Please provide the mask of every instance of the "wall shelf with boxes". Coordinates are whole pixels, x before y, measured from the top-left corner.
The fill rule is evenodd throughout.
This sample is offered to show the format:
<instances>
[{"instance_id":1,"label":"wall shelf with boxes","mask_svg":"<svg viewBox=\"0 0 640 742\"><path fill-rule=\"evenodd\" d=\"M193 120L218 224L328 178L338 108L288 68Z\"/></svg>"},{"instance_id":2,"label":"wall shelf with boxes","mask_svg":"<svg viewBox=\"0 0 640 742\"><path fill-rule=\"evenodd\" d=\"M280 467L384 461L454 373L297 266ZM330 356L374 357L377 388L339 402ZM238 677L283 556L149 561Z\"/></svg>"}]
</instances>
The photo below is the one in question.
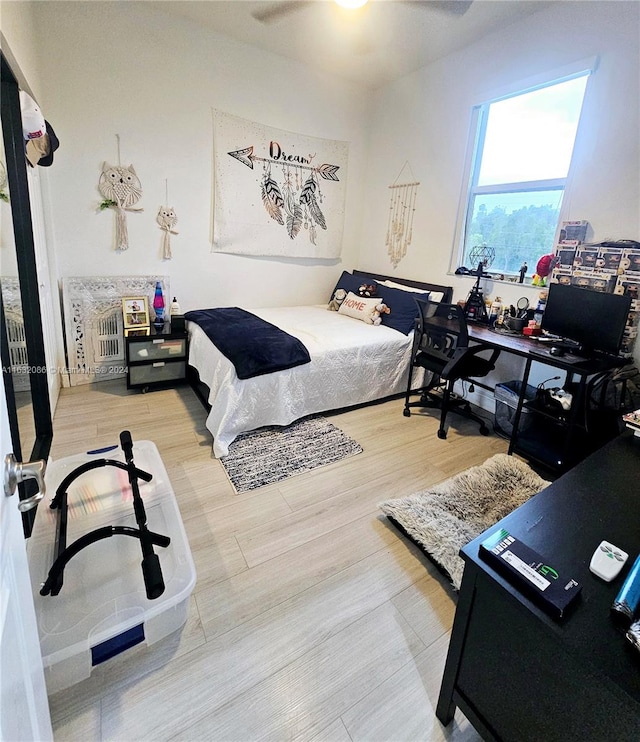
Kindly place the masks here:
<instances>
[{"instance_id":1,"label":"wall shelf with boxes","mask_svg":"<svg viewBox=\"0 0 640 742\"><path fill-rule=\"evenodd\" d=\"M632 302L620 353L631 355L636 341L640 319L640 243L632 240L605 241L595 244L584 243L581 239L563 239L557 244L555 252L558 261L552 272L552 280L561 284L578 286L597 291L631 296ZM561 237L569 236L583 238L585 231L561 232ZM578 231L578 225L587 223L567 222L575 225Z\"/></svg>"}]
</instances>

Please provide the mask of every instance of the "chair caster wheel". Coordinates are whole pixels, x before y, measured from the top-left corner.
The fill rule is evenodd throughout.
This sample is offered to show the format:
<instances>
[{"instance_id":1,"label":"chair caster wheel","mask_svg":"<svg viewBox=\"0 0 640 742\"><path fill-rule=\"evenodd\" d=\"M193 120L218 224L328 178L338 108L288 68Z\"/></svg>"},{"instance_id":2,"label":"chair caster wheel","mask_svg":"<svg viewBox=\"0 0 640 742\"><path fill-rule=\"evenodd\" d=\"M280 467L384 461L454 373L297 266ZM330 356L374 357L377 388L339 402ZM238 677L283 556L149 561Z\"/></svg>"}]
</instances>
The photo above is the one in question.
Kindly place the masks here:
<instances>
[{"instance_id":1,"label":"chair caster wheel","mask_svg":"<svg viewBox=\"0 0 640 742\"><path fill-rule=\"evenodd\" d=\"M405 408L403 411L403 416L408 417L410 417L411 413L409 409Z\"/></svg>"},{"instance_id":2,"label":"chair caster wheel","mask_svg":"<svg viewBox=\"0 0 640 742\"><path fill-rule=\"evenodd\" d=\"M447 435L446 431L444 430L438 430L437 433L438 438L442 440L446 439Z\"/></svg>"}]
</instances>

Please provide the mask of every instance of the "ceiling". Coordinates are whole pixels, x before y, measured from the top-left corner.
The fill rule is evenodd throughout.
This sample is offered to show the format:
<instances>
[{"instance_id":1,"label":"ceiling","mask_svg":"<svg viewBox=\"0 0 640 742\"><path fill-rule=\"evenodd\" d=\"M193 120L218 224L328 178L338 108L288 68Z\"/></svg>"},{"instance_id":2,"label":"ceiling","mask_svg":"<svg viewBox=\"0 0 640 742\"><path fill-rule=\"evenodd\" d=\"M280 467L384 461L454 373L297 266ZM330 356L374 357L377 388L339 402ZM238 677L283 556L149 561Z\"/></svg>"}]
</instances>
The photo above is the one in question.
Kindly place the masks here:
<instances>
[{"instance_id":1,"label":"ceiling","mask_svg":"<svg viewBox=\"0 0 640 742\"><path fill-rule=\"evenodd\" d=\"M379 87L466 46L481 37L498 30L559 0L372 0L362 8L348 11L327 0L165 0L154 3L156 10L185 18L244 43L290 58L371 89Z\"/></svg>"}]
</instances>

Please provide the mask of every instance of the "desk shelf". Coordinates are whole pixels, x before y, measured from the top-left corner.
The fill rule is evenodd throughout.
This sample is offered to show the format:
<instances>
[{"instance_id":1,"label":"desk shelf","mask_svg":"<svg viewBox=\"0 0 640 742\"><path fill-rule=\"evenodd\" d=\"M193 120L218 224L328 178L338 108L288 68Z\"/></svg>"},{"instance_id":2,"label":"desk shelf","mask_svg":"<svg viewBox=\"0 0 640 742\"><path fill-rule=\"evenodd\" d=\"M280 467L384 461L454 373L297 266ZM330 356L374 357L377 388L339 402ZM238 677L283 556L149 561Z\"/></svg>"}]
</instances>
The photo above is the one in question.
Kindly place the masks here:
<instances>
[{"instance_id":1,"label":"desk shelf","mask_svg":"<svg viewBox=\"0 0 640 742\"><path fill-rule=\"evenodd\" d=\"M570 448L566 445L569 426L566 421L555 420L548 414L540 413L527 429L518 433L513 448L513 452L554 471L565 470L582 459L592 451L587 432L583 426L573 426L571 433L572 437Z\"/></svg>"}]
</instances>

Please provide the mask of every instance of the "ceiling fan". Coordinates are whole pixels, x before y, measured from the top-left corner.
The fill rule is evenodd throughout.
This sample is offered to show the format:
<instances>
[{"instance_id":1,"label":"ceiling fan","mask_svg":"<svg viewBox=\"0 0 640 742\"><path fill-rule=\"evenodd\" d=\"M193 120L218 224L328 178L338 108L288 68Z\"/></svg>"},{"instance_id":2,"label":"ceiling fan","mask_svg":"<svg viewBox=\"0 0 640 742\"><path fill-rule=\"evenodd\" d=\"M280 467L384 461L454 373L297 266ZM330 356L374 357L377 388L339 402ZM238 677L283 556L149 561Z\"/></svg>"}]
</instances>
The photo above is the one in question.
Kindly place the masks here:
<instances>
[{"instance_id":1,"label":"ceiling fan","mask_svg":"<svg viewBox=\"0 0 640 742\"><path fill-rule=\"evenodd\" d=\"M283 20L288 16L299 12L317 4L318 0L278 0L274 2L266 3L264 7L253 10L251 14L253 18L267 25ZM396 2L420 7L426 10L439 12L451 15L462 16L469 8L474 0L393 0ZM340 5L346 4L338 0L333 1ZM367 0L359 4L364 5Z\"/></svg>"}]
</instances>

